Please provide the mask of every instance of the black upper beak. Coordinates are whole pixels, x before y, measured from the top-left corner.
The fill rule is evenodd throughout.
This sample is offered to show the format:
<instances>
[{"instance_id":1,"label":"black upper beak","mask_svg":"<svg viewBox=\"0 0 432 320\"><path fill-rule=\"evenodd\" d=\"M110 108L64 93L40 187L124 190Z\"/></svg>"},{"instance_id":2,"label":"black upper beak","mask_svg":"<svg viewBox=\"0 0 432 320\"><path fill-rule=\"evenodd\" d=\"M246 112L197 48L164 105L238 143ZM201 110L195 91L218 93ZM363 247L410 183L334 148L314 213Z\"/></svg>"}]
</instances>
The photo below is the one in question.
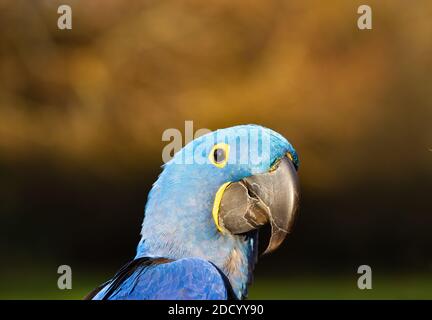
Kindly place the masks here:
<instances>
[{"instance_id":1,"label":"black upper beak","mask_svg":"<svg viewBox=\"0 0 432 320\"><path fill-rule=\"evenodd\" d=\"M218 217L220 226L233 234L241 234L256 229L265 224L270 223L271 227L271 237L267 248L263 254L269 253L278 248L290 231L292 227L299 203L299 184L296 170L290 159L283 157L269 172L252 176L231 184L227 186L222 197Z\"/></svg>"}]
</instances>

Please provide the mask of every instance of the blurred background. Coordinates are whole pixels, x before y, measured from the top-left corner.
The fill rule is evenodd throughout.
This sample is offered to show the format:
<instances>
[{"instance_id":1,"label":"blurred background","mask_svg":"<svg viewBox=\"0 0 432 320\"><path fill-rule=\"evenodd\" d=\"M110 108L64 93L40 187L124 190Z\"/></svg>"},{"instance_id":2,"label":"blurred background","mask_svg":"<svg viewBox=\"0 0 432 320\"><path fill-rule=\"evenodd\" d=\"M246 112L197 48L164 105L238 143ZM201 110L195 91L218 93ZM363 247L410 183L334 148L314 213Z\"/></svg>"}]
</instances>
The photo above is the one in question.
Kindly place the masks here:
<instances>
[{"instance_id":1,"label":"blurred background","mask_svg":"<svg viewBox=\"0 0 432 320\"><path fill-rule=\"evenodd\" d=\"M255 282L250 291L250 298L357 298L432 298L432 129L432 2L424 0L409 4L405 1L306 1L216 0L144 1L92 0L47 1L1 0L0 8L0 299L78 299L111 276L135 254L147 193L161 170L164 129L175 128L184 131L185 120L194 120L194 130L204 128L215 129L239 124L258 123L282 133L296 148L301 159L300 176L303 194L300 214L294 232L274 255L262 258L256 267ZM73 9L73 30L58 30L57 7L66 2ZM373 291L357 289L357 268L365 263L373 269ZM373 30L357 29L357 7L362 4L371 5L373 12ZM73 290L57 289L57 266L70 265L73 271Z\"/></svg>"}]
</instances>

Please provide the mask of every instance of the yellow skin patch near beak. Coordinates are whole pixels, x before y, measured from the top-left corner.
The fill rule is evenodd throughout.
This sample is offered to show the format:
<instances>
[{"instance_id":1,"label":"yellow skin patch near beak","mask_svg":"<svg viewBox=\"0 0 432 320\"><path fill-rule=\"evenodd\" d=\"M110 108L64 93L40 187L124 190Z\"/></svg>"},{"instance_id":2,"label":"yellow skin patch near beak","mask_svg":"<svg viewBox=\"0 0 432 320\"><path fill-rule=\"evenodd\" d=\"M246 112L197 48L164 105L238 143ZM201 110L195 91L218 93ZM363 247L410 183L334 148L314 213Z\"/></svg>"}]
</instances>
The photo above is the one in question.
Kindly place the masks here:
<instances>
[{"instance_id":1,"label":"yellow skin patch near beak","mask_svg":"<svg viewBox=\"0 0 432 320\"><path fill-rule=\"evenodd\" d=\"M223 233L223 231L219 224L218 217L219 213L220 205L222 198L223 194L225 190L231 182L227 182L221 185L216 193L215 197L212 211L212 215L214 220L214 222L219 232Z\"/></svg>"}]
</instances>

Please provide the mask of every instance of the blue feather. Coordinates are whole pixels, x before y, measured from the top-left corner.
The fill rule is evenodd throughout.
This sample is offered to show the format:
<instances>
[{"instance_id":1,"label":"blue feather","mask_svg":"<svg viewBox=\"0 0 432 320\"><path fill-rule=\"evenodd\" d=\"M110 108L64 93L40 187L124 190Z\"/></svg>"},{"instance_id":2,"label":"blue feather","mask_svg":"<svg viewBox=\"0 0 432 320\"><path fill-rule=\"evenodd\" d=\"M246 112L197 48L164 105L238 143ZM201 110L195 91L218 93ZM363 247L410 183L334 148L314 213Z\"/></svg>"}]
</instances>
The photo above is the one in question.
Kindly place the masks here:
<instances>
[{"instance_id":1,"label":"blue feather","mask_svg":"<svg viewBox=\"0 0 432 320\"><path fill-rule=\"evenodd\" d=\"M186 258L171 262L149 266L142 266L136 269L110 296L107 300L157 300L161 299L166 300L203 300L224 300L228 297L228 292L223 279L217 268L210 263L202 259L194 258ZM109 288L109 282L93 299L98 300L103 299Z\"/></svg>"}]
</instances>

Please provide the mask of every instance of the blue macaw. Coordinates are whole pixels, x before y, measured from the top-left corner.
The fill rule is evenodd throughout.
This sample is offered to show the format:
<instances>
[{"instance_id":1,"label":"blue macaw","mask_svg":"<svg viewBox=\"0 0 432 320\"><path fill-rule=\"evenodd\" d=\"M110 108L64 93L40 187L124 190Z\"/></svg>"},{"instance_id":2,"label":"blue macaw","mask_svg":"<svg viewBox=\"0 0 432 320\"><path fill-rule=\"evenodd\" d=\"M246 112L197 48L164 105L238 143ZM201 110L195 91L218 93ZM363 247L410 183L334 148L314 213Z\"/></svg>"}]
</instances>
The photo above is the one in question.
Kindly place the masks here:
<instances>
[{"instance_id":1,"label":"blue macaw","mask_svg":"<svg viewBox=\"0 0 432 320\"><path fill-rule=\"evenodd\" d=\"M279 246L290 231L298 207L299 191L297 172L299 162L297 154L293 147L283 136L269 129L255 125L241 125L211 132L192 141L174 155L172 159L164 165L162 172L150 191L145 209L145 217L135 258L121 269L113 278L91 292L85 299L106 300L133 299L245 299L257 256L258 228L267 223L271 225L271 236L265 253L271 252Z\"/></svg>"}]
</instances>

